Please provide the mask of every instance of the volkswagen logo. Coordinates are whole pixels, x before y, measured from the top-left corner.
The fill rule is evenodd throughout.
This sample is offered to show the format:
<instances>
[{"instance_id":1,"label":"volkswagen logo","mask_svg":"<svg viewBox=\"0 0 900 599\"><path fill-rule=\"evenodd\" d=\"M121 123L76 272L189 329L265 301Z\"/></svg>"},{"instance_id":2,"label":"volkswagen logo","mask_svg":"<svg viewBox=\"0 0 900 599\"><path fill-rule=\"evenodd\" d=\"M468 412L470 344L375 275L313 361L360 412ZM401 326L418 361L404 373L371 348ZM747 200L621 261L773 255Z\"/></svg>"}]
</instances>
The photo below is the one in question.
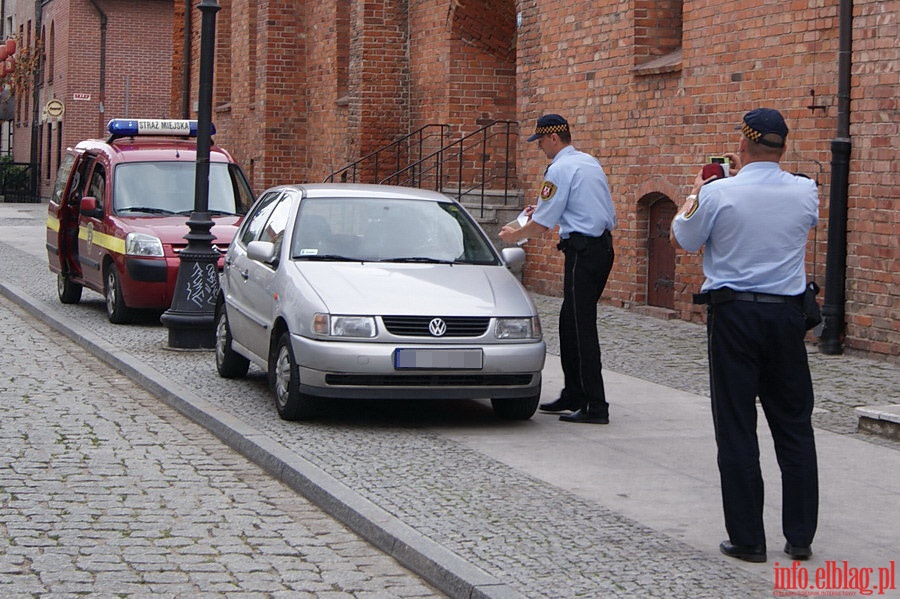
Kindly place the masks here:
<instances>
[{"instance_id":1,"label":"volkswagen logo","mask_svg":"<svg viewBox=\"0 0 900 599\"><path fill-rule=\"evenodd\" d=\"M429 326L429 331L432 336L439 337L443 336L446 332L447 328L444 320L440 318L435 318L430 321Z\"/></svg>"}]
</instances>

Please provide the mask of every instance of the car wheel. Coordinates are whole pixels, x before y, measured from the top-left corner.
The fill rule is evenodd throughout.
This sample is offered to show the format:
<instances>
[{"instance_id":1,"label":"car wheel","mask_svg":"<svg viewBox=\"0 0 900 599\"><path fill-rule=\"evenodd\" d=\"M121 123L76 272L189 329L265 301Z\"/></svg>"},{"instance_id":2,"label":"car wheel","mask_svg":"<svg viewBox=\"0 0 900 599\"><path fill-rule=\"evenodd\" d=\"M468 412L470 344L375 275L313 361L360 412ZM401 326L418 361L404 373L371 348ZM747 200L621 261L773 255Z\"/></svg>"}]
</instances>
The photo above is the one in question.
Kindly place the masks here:
<instances>
[{"instance_id":1,"label":"car wheel","mask_svg":"<svg viewBox=\"0 0 900 599\"><path fill-rule=\"evenodd\" d=\"M522 398L492 398L491 403L494 411L497 416L506 420L526 420L532 417L537 410L540 400L540 392L534 395Z\"/></svg>"},{"instance_id":2,"label":"car wheel","mask_svg":"<svg viewBox=\"0 0 900 599\"><path fill-rule=\"evenodd\" d=\"M232 349L232 338L224 305L221 305L218 311L216 323L216 338L215 349L216 365L219 376L225 378L241 378L246 376L250 364L249 360Z\"/></svg>"},{"instance_id":3,"label":"car wheel","mask_svg":"<svg viewBox=\"0 0 900 599\"><path fill-rule=\"evenodd\" d=\"M57 288L59 300L64 304L75 304L79 303L82 296L83 286L80 284L72 282L70 278L62 273L58 273Z\"/></svg>"},{"instance_id":4,"label":"car wheel","mask_svg":"<svg viewBox=\"0 0 900 599\"><path fill-rule=\"evenodd\" d=\"M282 419L291 421L310 418L315 412L314 397L300 392L300 382L299 369L294 355L289 332L285 332L280 336L275 350L274 361L270 361L270 379L275 396L276 407L279 415Z\"/></svg>"},{"instance_id":5,"label":"car wheel","mask_svg":"<svg viewBox=\"0 0 900 599\"><path fill-rule=\"evenodd\" d=\"M109 264L106 271L106 278L105 294L108 317L109 321L115 324L120 324L128 322L131 316L129 308L125 304L120 284L115 265Z\"/></svg>"}]
</instances>

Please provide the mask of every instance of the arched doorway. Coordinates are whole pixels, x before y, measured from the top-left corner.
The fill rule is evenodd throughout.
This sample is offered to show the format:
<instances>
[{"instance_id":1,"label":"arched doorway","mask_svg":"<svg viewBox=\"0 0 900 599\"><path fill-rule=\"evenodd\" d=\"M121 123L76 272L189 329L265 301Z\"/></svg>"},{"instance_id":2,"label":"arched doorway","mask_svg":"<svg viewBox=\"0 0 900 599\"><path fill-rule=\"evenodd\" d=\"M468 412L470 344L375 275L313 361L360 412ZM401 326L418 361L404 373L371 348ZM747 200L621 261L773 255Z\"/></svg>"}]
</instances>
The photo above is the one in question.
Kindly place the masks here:
<instances>
[{"instance_id":1,"label":"arched doorway","mask_svg":"<svg viewBox=\"0 0 900 599\"><path fill-rule=\"evenodd\" d=\"M648 234L648 258L647 301L648 305L670 309L674 309L675 251L669 240L669 234L671 222L677 211L676 205L669 198L662 196L650 205L649 211Z\"/></svg>"}]
</instances>

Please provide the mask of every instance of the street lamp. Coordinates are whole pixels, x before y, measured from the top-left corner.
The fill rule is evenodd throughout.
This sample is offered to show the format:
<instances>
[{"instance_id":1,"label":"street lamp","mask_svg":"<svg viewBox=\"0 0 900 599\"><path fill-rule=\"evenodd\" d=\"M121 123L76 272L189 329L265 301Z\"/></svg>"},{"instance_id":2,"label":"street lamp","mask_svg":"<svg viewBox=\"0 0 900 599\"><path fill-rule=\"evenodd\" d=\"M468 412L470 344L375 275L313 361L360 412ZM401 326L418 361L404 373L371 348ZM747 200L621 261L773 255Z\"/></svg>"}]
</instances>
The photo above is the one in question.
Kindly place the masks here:
<instances>
[{"instance_id":1,"label":"street lamp","mask_svg":"<svg viewBox=\"0 0 900 599\"><path fill-rule=\"evenodd\" d=\"M195 192L194 211L187 222L189 233L185 235L188 245L180 254L180 261L172 305L161 317L161 322L169 329L168 344L170 348L187 349L207 349L215 346L215 306L219 290L217 263L220 253L211 246L215 237L210 231L214 223L208 210L211 133L212 93L216 14L221 8L216 0L201 0L197 7L202 13L201 27Z\"/></svg>"}]
</instances>

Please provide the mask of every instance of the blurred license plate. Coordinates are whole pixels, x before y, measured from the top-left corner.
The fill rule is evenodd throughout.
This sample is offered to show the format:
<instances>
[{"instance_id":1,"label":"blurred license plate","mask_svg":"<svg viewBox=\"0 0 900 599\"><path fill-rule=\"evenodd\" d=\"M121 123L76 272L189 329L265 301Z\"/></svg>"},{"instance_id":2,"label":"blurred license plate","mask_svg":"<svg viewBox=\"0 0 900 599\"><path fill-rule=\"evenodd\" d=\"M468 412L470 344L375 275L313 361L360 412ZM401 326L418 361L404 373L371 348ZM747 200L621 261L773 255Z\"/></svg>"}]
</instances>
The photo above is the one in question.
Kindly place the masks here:
<instances>
[{"instance_id":1,"label":"blurred license plate","mask_svg":"<svg viewBox=\"0 0 900 599\"><path fill-rule=\"evenodd\" d=\"M394 357L395 369L481 369L483 365L483 353L481 349L396 349Z\"/></svg>"}]
</instances>

